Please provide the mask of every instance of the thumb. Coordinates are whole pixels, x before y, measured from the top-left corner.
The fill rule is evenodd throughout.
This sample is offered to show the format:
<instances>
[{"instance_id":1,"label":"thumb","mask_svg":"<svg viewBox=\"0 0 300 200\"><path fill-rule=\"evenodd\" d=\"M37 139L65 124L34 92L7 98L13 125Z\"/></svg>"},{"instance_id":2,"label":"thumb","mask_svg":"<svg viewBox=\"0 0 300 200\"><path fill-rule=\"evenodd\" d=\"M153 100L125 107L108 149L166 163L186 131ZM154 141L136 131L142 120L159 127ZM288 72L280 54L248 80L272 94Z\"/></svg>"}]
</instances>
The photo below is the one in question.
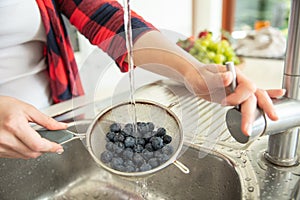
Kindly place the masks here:
<instances>
[{"instance_id":1,"label":"thumb","mask_svg":"<svg viewBox=\"0 0 300 200\"><path fill-rule=\"evenodd\" d=\"M233 74L229 71L225 71L227 72L222 72L221 75L221 77L224 87L227 87L232 83L233 79Z\"/></svg>"}]
</instances>

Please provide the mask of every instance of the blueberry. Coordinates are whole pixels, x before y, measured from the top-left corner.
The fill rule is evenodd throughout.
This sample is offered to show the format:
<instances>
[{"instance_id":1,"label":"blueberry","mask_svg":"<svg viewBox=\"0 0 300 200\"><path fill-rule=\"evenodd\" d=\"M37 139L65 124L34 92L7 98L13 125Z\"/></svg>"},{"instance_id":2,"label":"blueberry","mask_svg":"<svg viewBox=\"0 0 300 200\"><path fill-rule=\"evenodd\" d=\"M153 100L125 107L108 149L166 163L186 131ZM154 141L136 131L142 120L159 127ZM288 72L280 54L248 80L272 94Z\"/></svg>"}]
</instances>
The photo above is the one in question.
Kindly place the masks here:
<instances>
[{"instance_id":1,"label":"blueberry","mask_svg":"<svg viewBox=\"0 0 300 200\"><path fill-rule=\"evenodd\" d=\"M114 169L118 171L125 172L126 170L124 166L123 165L119 165L111 164L111 167Z\"/></svg>"},{"instance_id":2,"label":"blueberry","mask_svg":"<svg viewBox=\"0 0 300 200\"><path fill-rule=\"evenodd\" d=\"M126 173L127 172L135 172L136 170L137 169L133 166L126 166L124 168Z\"/></svg>"},{"instance_id":3,"label":"blueberry","mask_svg":"<svg viewBox=\"0 0 300 200\"><path fill-rule=\"evenodd\" d=\"M173 147L170 145L165 145L162 149L162 153L168 155L172 155L174 151Z\"/></svg>"},{"instance_id":4,"label":"blueberry","mask_svg":"<svg viewBox=\"0 0 300 200\"><path fill-rule=\"evenodd\" d=\"M159 164L165 163L168 159L169 161L170 156L165 154L161 154L161 155L158 159L158 161L161 163Z\"/></svg>"},{"instance_id":5,"label":"blueberry","mask_svg":"<svg viewBox=\"0 0 300 200\"><path fill-rule=\"evenodd\" d=\"M151 122L147 122L148 132L152 132L153 131L155 127L153 123Z\"/></svg>"},{"instance_id":6,"label":"blueberry","mask_svg":"<svg viewBox=\"0 0 300 200\"><path fill-rule=\"evenodd\" d=\"M165 135L161 138L163 138L163 143L168 144L172 141L172 137L169 135Z\"/></svg>"},{"instance_id":7,"label":"blueberry","mask_svg":"<svg viewBox=\"0 0 300 200\"><path fill-rule=\"evenodd\" d=\"M157 150L159 151L154 151L153 157L154 156L155 158L159 158L163 156L161 155L163 155L161 151Z\"/></svg>"},{"instance_id":8,"label":"blueberry","mask_svg":"<svg viewBox=\"0 0 300 200\"><path fill-rule=\"evenodd\" d=\"M129 136L127 136L124 141L124 144L126 148L133 148L135 144L135 139L133 137Z\"/></svg>"},{"instance_id":9,"label":"blueberry","mask_svg":"<svg viewBox=\"0 0 300 200\"><path fill-rule=\"evenodd\" d=\"M159 166L159 162L157 158L151 158L150 160L149 158L148 164L150 164L152 168L154 168L158 166Z\"/></svg>"},{"instance_id":10,"label":"blueberry","mask_svg":"<svg viewBox=\"0 0 300 200\"><path fill-rule=\"evenodd\" d=\"M141 138L136 138L136 144L139 145L143 146L144 148L145 144L145 139Z\"/></svg>"},{"instance_id":11,"label":"blueberry","mask_svg":"<svg viewBox=\"0 0 300 200\"><path fill-rule=\"evenodd\" d=\"M133 136L134 135L133 132L134 128L133 124L127 123L129 124L126 124L124 128L123 127L122 131L125 136Z\"/></svg>"},{"instance_id":12,"label":"blueberry","mask_svg":"<svg viewBox=\"0 0 300 200\"><path fill-rule=\"evenodd\" d=\"M128 123L126 124L125 124L124 128L127 128L133 130L133 124L129 123Z\"/></svg>"},{"instance_id":13,"label":"blueberry","mask_svg":"<svg viewBox=\"0 0 300 200\"><path fill-rule=\"evenodd\" d=\"M143 123L145 122L141 122L140 121L136 123L137 126L141 126L142 124Z\"/></svg>"},{"instance_id":14,"label":"blueberry","mask_svg":"<svg viewBox=\"0 0 300 200\"><path fill-rule=\"evenodd\" d=\"M120 142L115 142L117 143L114 143L113 147L113 151L118 154L120 154L125 148L124 144Z\"/></svg>"},{"instance_id":15,"label":"blueberry","mask_svg":"<svg viewBox=\"0 0 300 200\"><path fill-rule=\"evenodd\" d=\"M133 157L133 162L138 166L140 166L146 162L142 156L138 153L135 153Z\"/></svg>"},{"instance_id":16,"label":"blueberry","mask_svg":"<svg viewBox=\"0 0 300 200\"><path fill-rule=\"evenodd\" d=\"M164 146L163 143L163 139L159 137L154 137L151 139L151 143L154 150L156 150L160 149Z\"/></svg>"},{"instance_id":17,"label":"blueberry","mask_svg":"<svg viewBox=\"0 0 300 200\"><path fill-rule=\"evenodd\" d=\"M113 158L113 153L109 151L105 151L101 154L101 158L100 158L102 162L107 163L109 163Z\"/></svg>"},{"instance_id":18,"label":"blueberry","mask_svg":"<svg viewBox=\"0 0 300 200\"><path fill-rule=\"evenodd\" d=\"M135 144L133 148L134 152L141 153L144 149L144 147L142 145L138 144L136 144L136 146Z\"/></svg>"},{"instance_id":19,"label":"blueberry","mask_svg":"<svg viewBox=\"0 0 300 200\"><path fill-rule=\"evenodd\" d=\"M110 125L110 131L113 132L120 132L121 130L121 125L118 123L114 123Z\"/></svg>"},{"instance_id":20,"label":"blueberry","mask_svg":"<svg viewBox=\"0 0 300 200\"><path fill-rule=\"evenodd\" d=\"M120 133L116 133L114 139L113 138L114 142L124 142L125 138L125 136Z\"/></svg>"},{"instance_id":21,"label":"blueberry","mask_svg":"<svg viewBox=\"0 0 300 200\"><path fill-rule=\"evenodd\" d=\"M139 122L141 123L137 123L137 128L138 132L142 135L146 134L148 131L148 127L146 123L144 122Z\"/></svg>"},{"instance_id":22,"label":"blueberry","mask_svg":"<svg viewBox=\"0 0 300 200\"><path fill-rule=\"evenodd\" d=\"M130 123L128 123L124 126L123 130L129 135L133 135L134 129L134 125Z\"/></svg>"},{"instance_id":23,"label":"blueberry","mask_svg":"<svg viewBox=\"0 0 300 200\"><path fill-rule=\"evenodd\" d=\"M126 160L132 160L133 156L133 154L134 154L132 149L128 148L126 148L123 152L123 159Z\"/></svg>"},{"instance_id":24,"label":"blueberry","mask_svg":"<svg viewBox=\"0 0 300 200\"><path fill-rule=\"evenodd\" d=\"M113 151L113 147L114 143L113 142L110 142L106 143L106 149L110 151Z\"/></svg>"},{"instance_id":25,"label":"blueberry","mask_svg":"<svg viewBox=\"0 0 300 200\"><path fill-rule=\"evenodd\" d=\"M147 133L142 136L142 138L146 141L144 142L149 142L149 141L152 137L153 136L152 132L147 132Z\"/></svg>"},{"instance_id":26,"label":"blueberry","mask_svg":"<svg viewBox=\"0 0 300 200\"><path fill-rule=\"evenodd\" d=\"M134 168L135 165L133 161L131 160L125 160L124 163L125 168L127 166L133 166Z\"/></svg>"},{"instance_id":27,"label":"blueberry","mask_svg":"<svg viewBox=\"0 0 300 200\"><path fill-rule=\"evenodd\" d=\"M123 128L125 129L122 129L121 133L126 137L128 136L132 136L133 135L133 131L127 128Z\"/></svg>"},{"instance_id":28,"label":"blueberry","mask_svg":"<svg viewBox=\"0 0 300 200\"><path fill-rule=\"evenodd\" d=\"M157 137L161 137L165 135L166 133L166 129L162 127L161 127L157 129L156 134Z\"/></svg>"},{"instance_id":29,"label":"blueberry","mask_svg":"<svg viewBox=\"0 0 300 200\"><path fill-rule=\"evenodd\" d=\"M114 141L114 138L116 134L114 133L116 132L111 132L111 131L107 133L106 136L109 140L110 141Z\"/></svg>"},{"instance_id":30,"label":"blueberry","mask_svg":"<svg viewBox=\"0 0 300 200\"><path fill-rule=\"evenodd\" d=\"M119 165L123 165L124 162L122 158L118 157L114 157L113 159L112 157L111 164L111 165L115 166Z\"/></svg>"},{"instance_id":31,"label":"blueberry","mask_svg":"<svg viewBox=\"0 0 300 200\"><path fill-rule=\"evenodd\" d=\"M145 149L151 152L155 151L154 150L151 143L148 143L145 145Z\"/></svg>"},{"instance_id":32,"label":"blueberry","mask_svg":"<svg viewBox=\"0 0 300 200\"><path fill-rule=\"evenodd\" d=\"M140 167L140 171L148 171L152 169L151 165L146 163L143 163Z\"/></svg>"},{"instance_id":33,"label":"blueberry","mask_svg":"<svg viewBox=\"0 0 300 200\"><path fill-rule=\"evenodd\" d=\"M147 160L151 159L152 158L153 158L154 153L150 151L149 151L146 149L144 149L142 153L143 157Z\"/></svg>"}]
</instances>

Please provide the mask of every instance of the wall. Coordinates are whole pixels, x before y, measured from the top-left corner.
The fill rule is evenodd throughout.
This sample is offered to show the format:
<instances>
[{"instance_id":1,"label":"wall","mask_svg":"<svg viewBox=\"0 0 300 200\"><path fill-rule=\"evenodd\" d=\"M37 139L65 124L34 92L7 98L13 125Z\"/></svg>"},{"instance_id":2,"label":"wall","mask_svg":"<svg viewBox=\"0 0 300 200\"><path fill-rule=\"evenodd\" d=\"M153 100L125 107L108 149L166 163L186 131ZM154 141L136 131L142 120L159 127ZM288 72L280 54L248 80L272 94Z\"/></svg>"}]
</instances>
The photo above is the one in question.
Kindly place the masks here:
<instances>
[{"instance_id":1,"label":"wall","mask_svg":"<svg viewBox=\"0 0 300 200\"><path fill-rule=\"evenodd\" d=\"M193 24L193 34L196 35L201 31L205 29L212 31L214 36L216 37L220 35L220 33L222 22L222 0L193 0L194 17Z\"/></svg>"}]
</instances>

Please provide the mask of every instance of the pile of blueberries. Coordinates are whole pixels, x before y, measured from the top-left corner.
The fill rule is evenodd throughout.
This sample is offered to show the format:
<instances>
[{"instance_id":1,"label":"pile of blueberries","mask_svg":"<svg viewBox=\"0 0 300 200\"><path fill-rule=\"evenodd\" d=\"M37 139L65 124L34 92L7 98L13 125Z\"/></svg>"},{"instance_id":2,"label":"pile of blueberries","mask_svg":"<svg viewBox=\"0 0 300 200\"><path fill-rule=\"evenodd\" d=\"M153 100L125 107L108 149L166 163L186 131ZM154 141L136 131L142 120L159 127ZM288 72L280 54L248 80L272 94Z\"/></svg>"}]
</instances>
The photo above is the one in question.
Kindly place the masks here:
<instances>
[{"instance_id":1,"label":"pile of blueberries","mask_svg":"<svg viewBox=\"0 0 300 200\"><path fill-rule=\"evenodd\" d=\"M109 166L114 169L123 172L141 172L150 170L157 167L162 164L169 160L172 155L174 151L173 147L171 145L172 137L168 135L165 128L161 127L155 129L155 125L151 122L137 122L135 127L130 123L125 124L123 128L120 123L111 123L109 132L106 135L106 150L102 153L100 157L101 161Z\"/></svg>"}]
</instances>

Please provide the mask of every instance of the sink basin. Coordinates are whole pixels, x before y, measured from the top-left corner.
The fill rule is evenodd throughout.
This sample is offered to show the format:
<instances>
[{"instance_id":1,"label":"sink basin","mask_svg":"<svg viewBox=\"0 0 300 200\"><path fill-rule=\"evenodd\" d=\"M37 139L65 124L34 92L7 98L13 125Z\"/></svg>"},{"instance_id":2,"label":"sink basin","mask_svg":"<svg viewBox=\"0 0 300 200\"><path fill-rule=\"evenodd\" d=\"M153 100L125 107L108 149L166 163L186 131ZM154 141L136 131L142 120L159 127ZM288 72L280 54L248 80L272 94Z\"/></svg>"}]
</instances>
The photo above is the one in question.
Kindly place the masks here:
<instances>
[{"instance_id":1,"label":"sink basin","mask_svg":"<svg viewBox=\"0 0 300 200\"><path fill-rule=\"evenodd\" d=\"M242 196L240 180L238 174L228 160L216 154L209 154L203 158L198 158L200 150L194 147L190 147L184 146L185 152L180 156L179 160L189 167L190 173L186 175L173 165L171 165L155 174L149 177L136 180L129 180L109 173L96 165L80 140L75 140L65 145L65 151L62 155L50 154L46 154L37 159L27 160L0 159L0 200L27 199L59 199L63 200L68 199L107 199L111 200L116 199L187 199L241 199Z\"/></svg>"}]
</instances>

